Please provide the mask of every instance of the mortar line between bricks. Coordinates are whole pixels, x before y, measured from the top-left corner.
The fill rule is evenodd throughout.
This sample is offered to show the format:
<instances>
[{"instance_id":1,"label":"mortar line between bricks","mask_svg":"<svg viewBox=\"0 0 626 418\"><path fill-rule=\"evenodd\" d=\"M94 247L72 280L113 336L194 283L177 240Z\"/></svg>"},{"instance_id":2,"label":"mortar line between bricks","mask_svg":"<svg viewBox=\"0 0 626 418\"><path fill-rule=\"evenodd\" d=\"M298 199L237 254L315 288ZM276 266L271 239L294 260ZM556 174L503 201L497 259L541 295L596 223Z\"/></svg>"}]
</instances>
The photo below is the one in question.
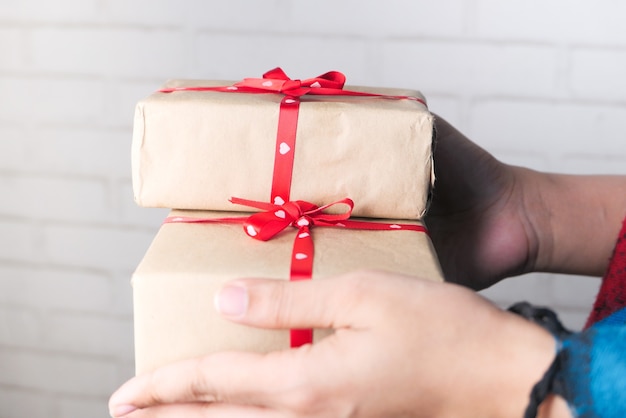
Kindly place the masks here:
<instances>
[{"instance_id":1,"label":"mortar line between bricks","mask_svg":"<svg viewBox=\"0 0 626 418\"><path fill-rule=\"evenodd\" d=\"M155 23L123 22L106 21L95 19L89 20L89 19L79 22L67 20L68 21L35 20L26 20L0 19L0 26L13 29L37 30L38 29L75 29L100 30L104 29L119 30L165 31L176 31L188 25L184 23L177 24Z\"/></svg>"},{"instance_id":2,"label":"mortar line between bricks","mask_svg":"<svg viewBox=\"0 0 626 418\"><path fill-rule=\"evenodd\" d=\"M50 396L50 403L53 404L60 399L66 399L69 397L84 398L93 397L92 400L107 400L111 393L105 394L106 393L98 394L71 391L67 391L51 389L37 389L36 387L28 386L24 386L15 384L13 385L6 385L6 387L10 388L14 391L24 392L30 390L38 390L42 393ZM0 414L0 418L25 418L23 417L2 417ZM46 417L56 417L59 415L55 414L53 415L46 415ZM104 402L104 406L106 409L106 402ZM120 381L121 384L124 381Z\"/></svg>"},{"instance_id":3,"label":"mortar line between bricks","mask_svg":"<svg viewBox=\"0 0 626 418\"><path fill-rule=\"evenodd\" d=\"M69 173L46 171L36 171L30 170L26 171L11 169L0 169L0 176L6 176L28 178L39 178L43 177L47 180L50 179L54 180L77 181L108 182L111 176L94 175L86 174L82 174L78 176L74 173Z\"/></svg>"},{"instance_id":4,"label":"mortar line between bricks","mask_svg":"<svg viewBox=\"0 0 626 418\"><path fill-rule=\"evenodd\" d=\"M0 270L7 268L12 268L23 269L27 271L61 273L71 273L78 274L82 273L92 275L97 275L110 280L115 279L115 276L108 270L100 268L94 268L75 266L76 265L66 266L49 263L34 264L30 261L4 260L0 266Z\"/></svg>"},{"instance_id":5,"label":"mortar line between bricks","mask_svg":"<svg viewBox=\"0 0 626 418\"><path fill-rule=\"evenodd\" d=\"M129 275L129 281L132 274L132 269L115 269L108 270L101 268L86 267L83 265L78 266L74 264L65 264L45 262L39 263L32 261L27 262L19 260L0 257L0 270L5 267L14 268L31 268L41 270L50 270L59 273L65 271L75 274L80 274L81 272L85 274L105 274L108 276L108 280L113 281L121 275ZM156 234L156 231L150 231L152 235ZM131 271L127 274L125 273L129 270Z\"/></svg>"},{"instance_id":6,"label":"mortar line between bricks","mask_svg":"<svg viewBox=\"0 0 626 418\"><path fill-rule=\"evenodd\" d=\"M313 38L323 40L365 41L369 40L380 39L379 37L362 33L358 34L340 33L297 31L288 30L282 31L263 30L255 29L251 30L243 29L217 29L197 27L191 30L198 35L220 35L244 38L249 38L250 36L259 37L284 38L287 36L292 39L297 38Z\"/></svg>"},{"instance_id":7,"label":"mortar line between bricks","mask_svg":"<svg viewBox=\"0 0 626 418\"><path fill-rule=\"evenodd\" d=\"M0 383L0 391L9 391L25 393L35 395L41 396L47 398L51 395L49 390L39 389L32 387L24 388L26 387L18 387L14 385L4 383Z\"/></svg>"},{"instance_id":8,"label":"mortar line between bricks","mask_svg":"<svg viewBox=\"0 0 626 418\"><path fill-rule=\"evenodd\" d=\"M113 355L91 354L78 351L69 352L67 349L60 349L56 350L48 348L43 348L3 345L0 348L0 353L21 354L36 356L44 356L56 359L80 360L98 363L116 365L121 361L128 360L126 357Z\"/></svg>"},{"instance_id":9,"label":"mortar line between bricks","mask_svg":"<svg viewBox=\"0 0 626 418\"><path fill-rule=\"evenodd\" d=\"M46 218L20 217L0 213L0 224L22 223L40 229L62 227L60 228L78 229L82 230L90 228L100 230L126 232L132 232L144 234L154 234L161 225L160 223L153 226L136 225L130 221L126 223L120 220L114 219L107 222L81 221ZM0 256L0 261L11 261L11 259L5 259Z\"/></svg>"},{"instance_id":10,"label":"mortar line between bricks","mask_svg":"<svg viewBox=\"0 0 626 418\"><path fill-rule=\"evenodd\" d=\"M151 76L125 75L109 75L105 76L100 73L66 73L59 71L45 70L45 71L27 68L23 68L18 70L0 69L0 82L4 78L14 78L22 80L42 80L65 81L89 81L100 82L129 83L148 83L155 84L155 90L164 83L163 77ZM152 91L147 91L147 94L152 93Z\"/></svg>"},{"instance_id":11,"label":"mortar line between bricks","mask_svg":"<svg viewBox=\"0 0 626 418\"><path fill-rule=\"evenodd\" d=\"M594 51L609 52L626 53L626 43L607 44L606 42L599 43L597 44L581 42L577 42L569 43L565 43L564 46L566 46L572 51L583 49L590 49Z\"/></svg>"},{"instance_id":12,"label":"mortar line between bricks","mask_svg":"<svg viewBox=\"0 0 626 418\"><path fill-rule=\"evenodd\" d=\"M30 305L24 305L13 302L0 302L0 311L6 311L17 310L23 312L30 312L38 315L42 315L42 319L48 319L50 315L54 315L66 317L70 317L83 319L85 318L93 320L104 320L126 324L130 323L132 326L133 318L133 313L111 313L103 311L99 311L83 309L60 308L48 307L41 307ZM3 347L14 345L24 346L34 348L30 345L4 343ZM53 350L59 351L57 348Z\"/></svg>"},{"instance_id":13,"label":"mortar line between bricks","mask_svg":"<svg viewBox=\"0 0 626 418\"><path fill-rule=\"evenodd\" d=\"M14 78L24 80L44 79L56 81L101 81L106 79L102 74L85 74L67 73L65 74L61 72L44 70L45 71L31 70L27 68L24 68L19 70L0 70L0 81L4 78Z\"/></svg>"},{"instance_id":14,"label":"mortar line between bricks","mask_svg":"<svg viewBox=\"0 0 626 418\"><path fill-rule=\"evenodd\" d=\"M129 222L124 224L122 221L113 219L109 222L77 221L50 219L38 219L41 228L55 228L60 227L64 228L85 230L90 228L100 230L124 232L130 232L154 234L161 225L159 224L152 227L148 226L140 226Z\"/></svg>"},{"instance_id":15,"label":"mortar line between bricks","mask_svg":"<svg viewBox=\"0 0 626 418\"><path fill-rule=\"evenodd\" d=\"M471 34L461 37L457 35L447 36L429 36L426 38L419 33L414 35L395 35L383 36L379 39L390 41L414 42L425 43L449 43L457 45L480 45L503 46L530 47L546 47L555 48L565 47L573 49L589 49L613 52L626 52L626 42L619 42L607 45L606 41L591 42L571 41L571 42L561 39L546 40L528 39L519 37L501 38L490 38L486 35L479 35Z\"/></svg>"},{"instance_id":16,"label":"mortar line between bricks","mask_svg":"<svg viewBox=\"0 0 626 418\"><path fill-rule=\"evenodd\" d=\"M591 107L604 106L616 107L620 108L626 105L626 100L606 99L605 100L592 98L559 97L506 95L486 95L474 94L471 98L471 103L479 103L487 101L502 101L522 103L533 103L557 105L578 106L587 106Z\"/></svg>"},{"instance_id":17,"label":"mortar line between bricks","mask_svg":"<svg viewBox=\"0 0 626 418\"><path fill-rule=\"evenodd\" d=\"M90 122L71 122L53 123L45 121L42 122L38 121L33 122L26 119L15 120L13 119L3 119L0 114L0 125L4 128L8 128L30 130L53 129L72 129L76 130L85 129L97 130L113 128L122 131L128 131L131 136L132 128L131 123L118 125L112 124L105 124L101 125Z\"/></svg>"},{"instance_id":18,"label":"mortar line between bricks","mask_svg":"<svg viewBox=\"0 0 626 418\"><path fill-rule=\"evenodd\" d=\"M542 41L531 41L519 39L493 39L477 37L464 37L452 36L448 37L442 36L431 37L425 38L419 35L393 35L382 38L383 41L402 42L416 44L426 44L430 43L437 44L449 44L467 46L474 46L523 47L541 47L552 48L557 46L557 43Z\"/></svg>"},{"instance_id":19,"label":"mortar line between bricks","mask_svg":"<svg viewBox=\"0 0 626 418\"><path fill-rule=\"evenodd\" d=\"M616 153L609 154L605 154L593 152L584 154L580 153L565 153L561 154L562 157L567 158L577 158L582 159L595 160L599 162L623 162L626 158L626 154L614 154Z\"/></svg>"},{"instance_id":20,"label":"mortar line between bricks","mask_svg":"<svg viewBox=\"0 0 626 418\"><path fill-rule=\"evenodd\" d=\"M70 124L66 123L62 125L51 124L49 125L43 123L32 129L34 131L51 128L58 129L65 131L74 133L87 130L94 130L106 134L127 134L132 135L132 123L129 123L128 126L114 125L110 125L98 126L89 124L89 126L85 126L74 124Z\"/></svg>"},{"instance_id":21,"label":"mortar line between bricks","mask_svg":"<svg viewBox=\"0 0 626 418\"><path fill-rule=\"evenodd\" d=\"M103 311L99 311L80 309L58 308L48 308L44 310L49 314L68 316L76 316L76 314L81 314L81 318L108 320L123 323L132 322L134 317L132 313L110 313ZM130 277L129 280L129 291L133 289L130 288Z\"/></svg>"},{"instance_id":22,"label":"mortar line between bricks","mask_svg":"<svg viewBox=\"0 0 626 418\"><path fill-rule=\"evenodd\" d=\"M127 311L108 309L102 307L92 308L78 307L74 308L57 306L44 306L37 303L36 298L27 302L15 300L4 301L0 298L0 311L7 311L28 312L42 316L45 320L50 315L56 315L68 317L83 317L95 320L105 320L123 323L128 321L133 322L133 316L132 309ZM131 278L130 275L127 281L129 297L132 293ZM109 292L108 299L113 299L115 292ZM115 286L111 283L107 283L108 287Z\"/></svg>"}]
</instances>

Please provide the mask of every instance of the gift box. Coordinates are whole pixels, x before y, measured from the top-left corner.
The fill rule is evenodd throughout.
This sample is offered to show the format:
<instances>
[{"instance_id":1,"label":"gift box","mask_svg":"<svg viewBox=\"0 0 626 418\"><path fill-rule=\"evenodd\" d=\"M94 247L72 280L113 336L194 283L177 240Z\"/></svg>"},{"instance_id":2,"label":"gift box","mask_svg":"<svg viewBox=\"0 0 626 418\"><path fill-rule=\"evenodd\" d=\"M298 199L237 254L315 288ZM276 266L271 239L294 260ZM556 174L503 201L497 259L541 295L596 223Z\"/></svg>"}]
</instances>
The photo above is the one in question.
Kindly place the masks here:
<instances>
[{"instance_id":1,"label":"gift box","mask_svg":"<svg viewBox=\"0 0 626 418\"><path fill-rule=\"evenodd\" d=\"M234 207L228 200L233 196L260 201L285 201L298 199L320 205L346 197L355 200L354 216L378 218L421 219L426 209L433 180L432 154L433 119L420 92L411 90L346 86L333 80L328 88L322 75L307 83L288 79L282 72L274 70L261 79L247 79L242 82L194 80L174 80L136 105L132 149L132 172L135 200L140 206L203 210L246 211L250 208ZM290 196L271 191L276 158L292 152ZM282 140L284 124L292 125L295 143ZM292 114L292 122L280 120ZM294 112L290 105L299 107Z\"/></svg>"},{"instance_id":2,"label":"gift box","mask_svg":"<svg viewBox=\"0 0 626 418\"><path fill-rule=\"evenodd\" d=\"M223 350L241 350L263 352L288 348L291 344L289 330L259 329L233 323L220 317L214 309L214 295L227 281L238 278L255 277L289 280L293 275L294 242L308 233L314 244L312 280L331 280L335 275L360 269L378 269L442 281L442 273L429 237L418 221L368 220L361 224L356 220L356 229L347 228L349 221L337 222L334 227L316 226L305 230L289 227L266 241L252 239L245 223L237 222L239 218L245 219L249 214L216 212L205 212L176 210L160 228L151 245L133 275L136 369L138 374L175 361ZM379 224L382 230L362 230L358 227L373 223ZM314 330L314 342L328 334L329 330Z\"/></svg>"}]
</instances>

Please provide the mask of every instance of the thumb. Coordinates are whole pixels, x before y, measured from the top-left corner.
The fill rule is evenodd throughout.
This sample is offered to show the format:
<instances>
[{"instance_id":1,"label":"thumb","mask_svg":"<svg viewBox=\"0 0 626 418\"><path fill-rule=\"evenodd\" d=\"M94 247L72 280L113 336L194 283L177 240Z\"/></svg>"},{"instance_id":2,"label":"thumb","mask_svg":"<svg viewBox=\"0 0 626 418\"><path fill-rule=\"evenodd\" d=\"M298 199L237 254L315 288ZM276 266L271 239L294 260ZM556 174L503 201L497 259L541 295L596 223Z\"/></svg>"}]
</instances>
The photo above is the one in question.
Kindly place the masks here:
<instances>
[{"instance_id":1,"label":"thumb","mask_svg":"<svg viewBox=\"0 0 626 418\"><path fill-rule=\"evenodd\" d=\"M355 310L347 308L356 306L356 298L351 290L355 281L355 274L331 278L289 282L282 280L258 279L240 279L227 283L215 296L215 307L222 316L239 323L266 328L341 328L354 325Z\"/></svg>"}]
</instances>

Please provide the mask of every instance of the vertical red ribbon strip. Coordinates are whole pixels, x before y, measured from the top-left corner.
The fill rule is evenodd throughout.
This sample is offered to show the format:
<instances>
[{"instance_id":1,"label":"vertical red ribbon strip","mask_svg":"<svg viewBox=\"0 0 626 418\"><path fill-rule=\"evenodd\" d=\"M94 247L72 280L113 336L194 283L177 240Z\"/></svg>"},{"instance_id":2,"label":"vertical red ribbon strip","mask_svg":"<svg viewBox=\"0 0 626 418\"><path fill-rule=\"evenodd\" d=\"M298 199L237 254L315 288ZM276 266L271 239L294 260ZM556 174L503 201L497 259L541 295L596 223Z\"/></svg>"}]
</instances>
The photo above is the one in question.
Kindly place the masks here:
<instances>
[{"instance_id":1,"label":"vertical red ribbon strip","mask_svg":"<svg viewBox=\"0 0 626 418\"><path fill-rule=\"evenodd\" d=\"M285 96L280 103L279 119L278 123L275 154L273 177L270 200L275 204L281 205L290 200L290 194L295 152L297 124L299 112L300 101L298 97L292 96Z\"/></svg>"}]
</instances>

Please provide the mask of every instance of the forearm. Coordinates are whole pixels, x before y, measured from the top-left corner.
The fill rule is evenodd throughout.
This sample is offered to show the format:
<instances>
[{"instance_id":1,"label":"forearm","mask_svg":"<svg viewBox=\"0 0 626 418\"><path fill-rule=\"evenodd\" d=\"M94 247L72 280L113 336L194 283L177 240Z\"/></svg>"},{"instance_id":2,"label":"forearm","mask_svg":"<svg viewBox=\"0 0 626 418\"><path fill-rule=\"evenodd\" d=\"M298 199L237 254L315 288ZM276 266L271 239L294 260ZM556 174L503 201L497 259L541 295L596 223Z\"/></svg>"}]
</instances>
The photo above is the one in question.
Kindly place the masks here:
<instances>
[{"instance_id":1,"label":"forearm","mask_svg":"<svg viewBox=\"0 0 626 418\"><path fill-rule=\"evenodd\" d=\"M626 214L626 176L593 175L571 175L544 173L515 167L516 176L523 182L523 203L538 245L534 270L552 272L587 275L602 276L606 269L622 222Z\"/></svg>"}]
</instances>

